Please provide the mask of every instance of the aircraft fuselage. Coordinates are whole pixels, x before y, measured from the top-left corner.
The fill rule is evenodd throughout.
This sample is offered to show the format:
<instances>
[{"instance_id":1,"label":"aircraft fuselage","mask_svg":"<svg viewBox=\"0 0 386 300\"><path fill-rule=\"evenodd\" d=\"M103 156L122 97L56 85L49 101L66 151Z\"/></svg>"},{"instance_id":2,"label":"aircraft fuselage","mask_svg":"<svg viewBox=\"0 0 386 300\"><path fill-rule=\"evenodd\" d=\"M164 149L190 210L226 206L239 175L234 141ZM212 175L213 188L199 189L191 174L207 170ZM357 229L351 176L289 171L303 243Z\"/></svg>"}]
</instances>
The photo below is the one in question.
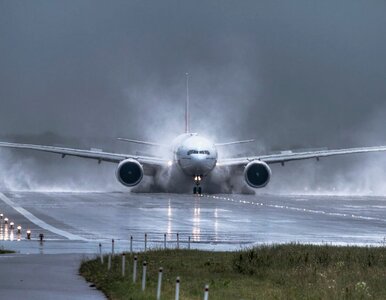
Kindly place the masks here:
<instances>
[{"instance_id":1,"label":"aircraft fuselage","mask_svg":"<svg viewBox=\"0 0 386 300\"><path fill-rule=\"evenodd\" d=\"M215 145L209 140L194 133L189 133L187 134L183 134L177 137L173 142L173 149L174 161L186 175L193 177L200 176L200 177L208 175L213 170L216 165L218 154Z\"/></svg>"}]
</instances>

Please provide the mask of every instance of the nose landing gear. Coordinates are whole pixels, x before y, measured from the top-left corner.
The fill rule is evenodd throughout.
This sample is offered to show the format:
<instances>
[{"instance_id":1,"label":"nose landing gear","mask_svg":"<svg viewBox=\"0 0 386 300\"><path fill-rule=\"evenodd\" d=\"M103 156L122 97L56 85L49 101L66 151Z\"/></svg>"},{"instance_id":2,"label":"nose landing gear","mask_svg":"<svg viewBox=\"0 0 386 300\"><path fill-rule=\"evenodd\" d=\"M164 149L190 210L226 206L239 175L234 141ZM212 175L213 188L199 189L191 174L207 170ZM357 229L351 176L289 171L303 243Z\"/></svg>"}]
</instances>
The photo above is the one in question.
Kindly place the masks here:
<instances>
[{"instance_id":1,"label":"nose landing gear","mask_svg":"<svg viewBox=\"0 0 386 300\"><path fill-rule=\"evenodd\" d=\"M200 194L198 195L202 194L202 188L200 187L194 187L193 190L193 194Z\"/></svg>"},{"instance_id":2,"label":"nose landing gear","mask_svg":"<svg viewBox=\"0 0 386 300\"><path fill-rule=\"evenodd\" d=\"M202 189L200 185L202 178L202 176L198 175L199 176L194 176L195 185L197 185L193 187L193 194L197 194L201 195L202 193Z\"/></svg>"}]
</instances>

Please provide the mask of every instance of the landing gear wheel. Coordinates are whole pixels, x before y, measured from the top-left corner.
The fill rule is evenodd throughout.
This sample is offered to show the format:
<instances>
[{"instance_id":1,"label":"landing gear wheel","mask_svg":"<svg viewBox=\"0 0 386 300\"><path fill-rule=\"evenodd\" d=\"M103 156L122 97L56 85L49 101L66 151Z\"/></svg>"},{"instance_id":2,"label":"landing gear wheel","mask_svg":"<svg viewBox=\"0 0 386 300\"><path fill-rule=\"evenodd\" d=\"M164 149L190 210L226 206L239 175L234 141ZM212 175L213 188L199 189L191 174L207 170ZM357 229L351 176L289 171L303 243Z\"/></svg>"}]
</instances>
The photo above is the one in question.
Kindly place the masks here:
<instances>
[{"instance_id":1,"label":"landing gear wheel","mask_svg":"<svg viewBox=\"0 0 386 300\"><path fill-rule=\"evenodd\" d=\"M197 194L197 187L194 187L193 190L193 194Z\"/></svg>"},{"instance_id":2,"label":"landing gear wheel","mask_svg":"<svg viewBox=\"0 0 386 300\"><path fill-rule=\"evenodd\" d=\"M197 191L198 189L198 194L201 195L202 193L202 189L203 188L199 187L198 187Z\"/></svg>"}]
</instances>

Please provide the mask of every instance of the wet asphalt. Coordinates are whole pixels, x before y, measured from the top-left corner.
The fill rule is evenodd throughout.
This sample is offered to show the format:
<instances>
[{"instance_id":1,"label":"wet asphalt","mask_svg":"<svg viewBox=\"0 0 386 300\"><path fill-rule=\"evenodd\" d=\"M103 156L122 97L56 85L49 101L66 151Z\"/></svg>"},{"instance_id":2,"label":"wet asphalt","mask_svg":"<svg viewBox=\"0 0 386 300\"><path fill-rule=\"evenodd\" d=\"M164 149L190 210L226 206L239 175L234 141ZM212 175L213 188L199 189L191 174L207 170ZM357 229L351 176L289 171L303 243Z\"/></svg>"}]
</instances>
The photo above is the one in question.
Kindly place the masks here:
<instances>
[{"instance_id":1,"label":"wet asphalt","mask_svg":"<svg viewBox=\"0 0 386 300\"><path fill-rule=\"evenodd\" d=\"M14 192L4 191L0 193L0 213L4 215L0 221L0 247L15 250L17 254L0 256L1 271L0 280L0 289L7 298L44 299L94 299L103 298L102 294L94 290L78 274L79 261L85 257L96 257L100 244L104 253L111 252L113 239L115 252L141 251L153 248L185 248L224 251L242 249L256 245L288 242L324 244L380 246L386 244L386 197L368 196L294 195L205 195L201 196L170 194L98 193ZM27 230L31 230L31 239L27 239ZM22 226L19 234L16 226ZM9 228L12 221L15 228ZM44 241L39 241L42 233Z\"/></svg>"}]
</instances>

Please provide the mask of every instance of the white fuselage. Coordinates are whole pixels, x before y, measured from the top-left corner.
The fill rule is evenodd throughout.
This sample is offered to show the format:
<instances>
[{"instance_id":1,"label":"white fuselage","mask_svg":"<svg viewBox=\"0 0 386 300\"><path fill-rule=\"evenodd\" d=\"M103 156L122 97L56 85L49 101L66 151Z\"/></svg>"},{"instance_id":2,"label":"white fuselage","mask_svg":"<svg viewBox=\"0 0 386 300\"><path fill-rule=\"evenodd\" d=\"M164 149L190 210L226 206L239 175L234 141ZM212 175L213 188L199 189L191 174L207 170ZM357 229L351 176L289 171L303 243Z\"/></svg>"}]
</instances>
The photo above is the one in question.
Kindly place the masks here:
<instances>
[{"instance_id":1,"label":"white fuselage","mask_svg":"<svg viewBox=\"0 0 386 300\"><path fill-rule=\"evenodd\" d=\"M194 133L187 133L179 136L173 141L172 146L174 158L174 162L179 166L186 175L194 177L195 176L205 176L215 168L217 160L217 150L214 144L209 140Z\"/></svg>"}]
</instances>

